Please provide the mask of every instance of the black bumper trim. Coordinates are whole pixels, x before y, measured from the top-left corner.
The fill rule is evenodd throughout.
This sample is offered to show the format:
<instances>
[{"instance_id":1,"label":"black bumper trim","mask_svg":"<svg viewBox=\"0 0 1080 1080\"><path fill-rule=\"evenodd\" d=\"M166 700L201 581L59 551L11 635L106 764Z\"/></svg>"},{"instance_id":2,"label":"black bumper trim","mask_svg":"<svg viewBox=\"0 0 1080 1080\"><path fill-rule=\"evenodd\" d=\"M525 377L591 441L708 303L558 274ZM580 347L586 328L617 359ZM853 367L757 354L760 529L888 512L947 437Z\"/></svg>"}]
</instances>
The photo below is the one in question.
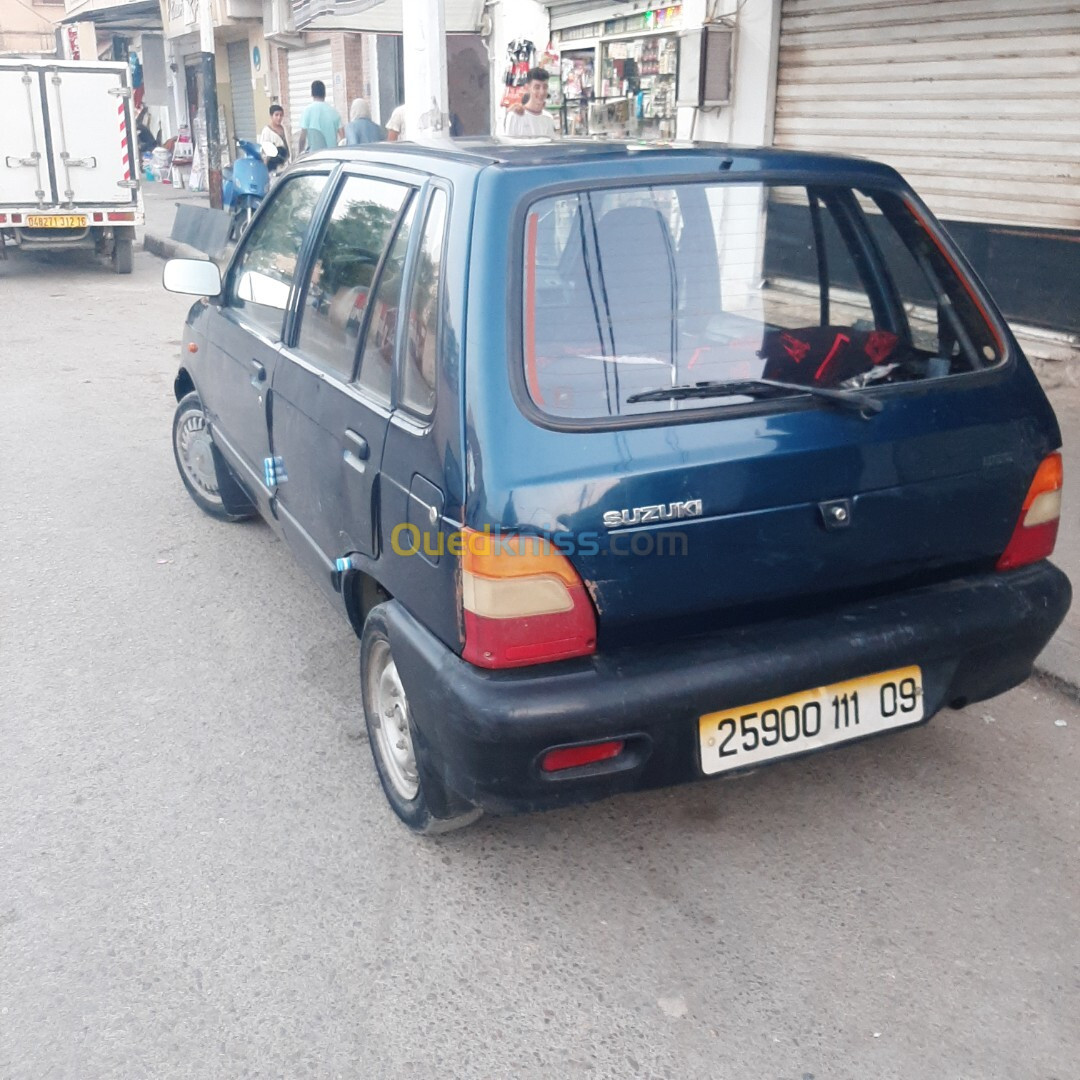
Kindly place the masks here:
<instances>
[{"instance_id":1,"label":"black bumper trim","mask_svg":"<svg viewBox=\"0 0 1080 1080\"><path fill-rule=\"evenodd\" d=\"M426 630L398 601L389 603L389 629L395 658L407 691L425 766L466 801L493 811L528 810L589 801L623 791L659 787L705 778L698 759L697 719L701 714L911 664L922 667L927 719L947 704L969 703L997 695L1027 679L1035 659L1065 617L1072 596L1068 578L1048 562L1006 573L980 575L837 608L816 616L751 625L684 640L613 650L592 658L511 671L489 672L469 665ZM550 746L610 738L629 738L644 749L631 765L617 759L561 776L544 775L536 768L537 755Z\"/></svg>"}]
</instances>

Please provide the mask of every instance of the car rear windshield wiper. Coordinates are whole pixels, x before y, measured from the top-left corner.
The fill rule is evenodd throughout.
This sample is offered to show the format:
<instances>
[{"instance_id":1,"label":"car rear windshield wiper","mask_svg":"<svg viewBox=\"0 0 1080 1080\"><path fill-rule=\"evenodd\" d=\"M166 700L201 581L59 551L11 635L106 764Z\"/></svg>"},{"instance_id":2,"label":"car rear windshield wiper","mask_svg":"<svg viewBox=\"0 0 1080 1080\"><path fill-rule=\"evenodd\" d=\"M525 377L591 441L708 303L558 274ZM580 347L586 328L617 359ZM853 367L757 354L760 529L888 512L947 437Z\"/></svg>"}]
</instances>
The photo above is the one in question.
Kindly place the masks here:
<instances>
[{"instance_id":1,"label":"car rear windshield wiper","mask_svg":"<svg viewBox=\"0 0 1080 1080\"><path fill-rule=\"evenodd\" d=\"M735 395L781 397L792 393L809 395L840 408L847 409L858 413L866 418L882 410L884 403L862 391L837 390L766 379L745 379L725 382L711 381L657 388L632 395L626 399L628 403L715 397Z\"/></svg>"}]
</instances>

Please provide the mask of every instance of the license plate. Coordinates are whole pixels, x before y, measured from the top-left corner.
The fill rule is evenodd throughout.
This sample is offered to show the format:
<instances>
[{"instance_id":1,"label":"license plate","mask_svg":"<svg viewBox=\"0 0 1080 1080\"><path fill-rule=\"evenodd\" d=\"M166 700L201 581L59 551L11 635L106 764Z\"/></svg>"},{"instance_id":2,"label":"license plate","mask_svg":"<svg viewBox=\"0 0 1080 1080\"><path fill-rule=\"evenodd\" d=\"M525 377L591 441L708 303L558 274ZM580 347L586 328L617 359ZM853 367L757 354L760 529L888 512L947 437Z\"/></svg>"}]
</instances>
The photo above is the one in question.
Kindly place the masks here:
<instances>
[{"instance_id":1,"label":"license plate","mask_svg":"<svg viewBox=\"0 0 1080 1080\"><path fill-rule=\"evenodd\" d=\"M68 229L85 228L89 224L86 215L28 215L26 219L27 228L45 228Z\"/></svg>"},{"instance_id":2,"label":"license plate","mask_svg":"<svg viewBox=\"0 0 1080 1080\"><path fill-rule=\"evenodd\" d=\"M910 666L705 715L698 720L702 770L707 774L715 774L830 746L920 721L924 715L921 668Z\"/></svg>"}]
</instances>

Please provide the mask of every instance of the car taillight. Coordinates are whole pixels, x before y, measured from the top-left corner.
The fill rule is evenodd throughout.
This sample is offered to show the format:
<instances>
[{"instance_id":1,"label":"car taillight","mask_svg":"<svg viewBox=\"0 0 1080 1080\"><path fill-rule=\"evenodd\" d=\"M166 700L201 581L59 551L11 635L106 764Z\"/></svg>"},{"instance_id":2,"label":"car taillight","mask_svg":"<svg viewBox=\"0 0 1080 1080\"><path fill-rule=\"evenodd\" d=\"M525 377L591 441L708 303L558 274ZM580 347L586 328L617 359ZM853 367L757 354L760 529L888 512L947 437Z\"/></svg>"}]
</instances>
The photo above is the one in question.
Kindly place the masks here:
<instances>
[{"instance_id":1,"label":"car taillight","mask_svg":"<svg viewBox=\"0 0 1080 1080\"><path fill-rule=\"evenodd\" d=\"M1048 557L1053 551L1057 536L1061 507L1061 495L1063 480L1063 466L1060 451L1049 455L1040 463L1024 501L1020 516L1009 543L996 564L998 570L1010 569L1029 564Z\"/></svg>"},{"instance_id":2,"label":"car taillight","mask_svg":"<svg viewBox=\"0 0 1080 1080\"><path fill-rule=\"evenodd\" d=\"M596 647L596 619L592 603L580 578L570 561L542 537L492 534L465 529L461 563L465 637L464 660L484 668L505 668L526 666L593 654Z\"/></svg>"}]
</instances>

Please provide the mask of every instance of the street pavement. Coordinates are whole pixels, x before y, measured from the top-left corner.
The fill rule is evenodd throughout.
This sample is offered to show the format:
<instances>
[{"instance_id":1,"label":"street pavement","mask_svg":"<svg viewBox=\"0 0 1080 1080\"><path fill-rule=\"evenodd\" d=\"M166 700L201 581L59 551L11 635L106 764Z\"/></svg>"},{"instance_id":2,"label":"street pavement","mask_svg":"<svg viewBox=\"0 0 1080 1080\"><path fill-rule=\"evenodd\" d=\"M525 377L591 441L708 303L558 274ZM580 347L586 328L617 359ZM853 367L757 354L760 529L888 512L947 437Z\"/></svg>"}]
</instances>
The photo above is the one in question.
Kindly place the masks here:
<instances>
[{"instance_id":1,"label":"street pavement","mask_svg":"<svg viewBox=\"0 0 1080 1080\"><path fill-rule=\"evenodd\" d=\"M140 249L132 277L117 277L88 254L46 253L0 264L0 1079L269 1077L424 1078L914 1078L1072 1079L1080 1059L1080 800L1080 708L1048 683L1035 682L917 729L749 775L541 815L484 819L471 829L431 841L411 836L386 809L360 729L356 638L264 525L216 523L195 509L175 472L169 441L174 373L186 300L160 290L161 261Z\"/></svg>"}]
</instances>

